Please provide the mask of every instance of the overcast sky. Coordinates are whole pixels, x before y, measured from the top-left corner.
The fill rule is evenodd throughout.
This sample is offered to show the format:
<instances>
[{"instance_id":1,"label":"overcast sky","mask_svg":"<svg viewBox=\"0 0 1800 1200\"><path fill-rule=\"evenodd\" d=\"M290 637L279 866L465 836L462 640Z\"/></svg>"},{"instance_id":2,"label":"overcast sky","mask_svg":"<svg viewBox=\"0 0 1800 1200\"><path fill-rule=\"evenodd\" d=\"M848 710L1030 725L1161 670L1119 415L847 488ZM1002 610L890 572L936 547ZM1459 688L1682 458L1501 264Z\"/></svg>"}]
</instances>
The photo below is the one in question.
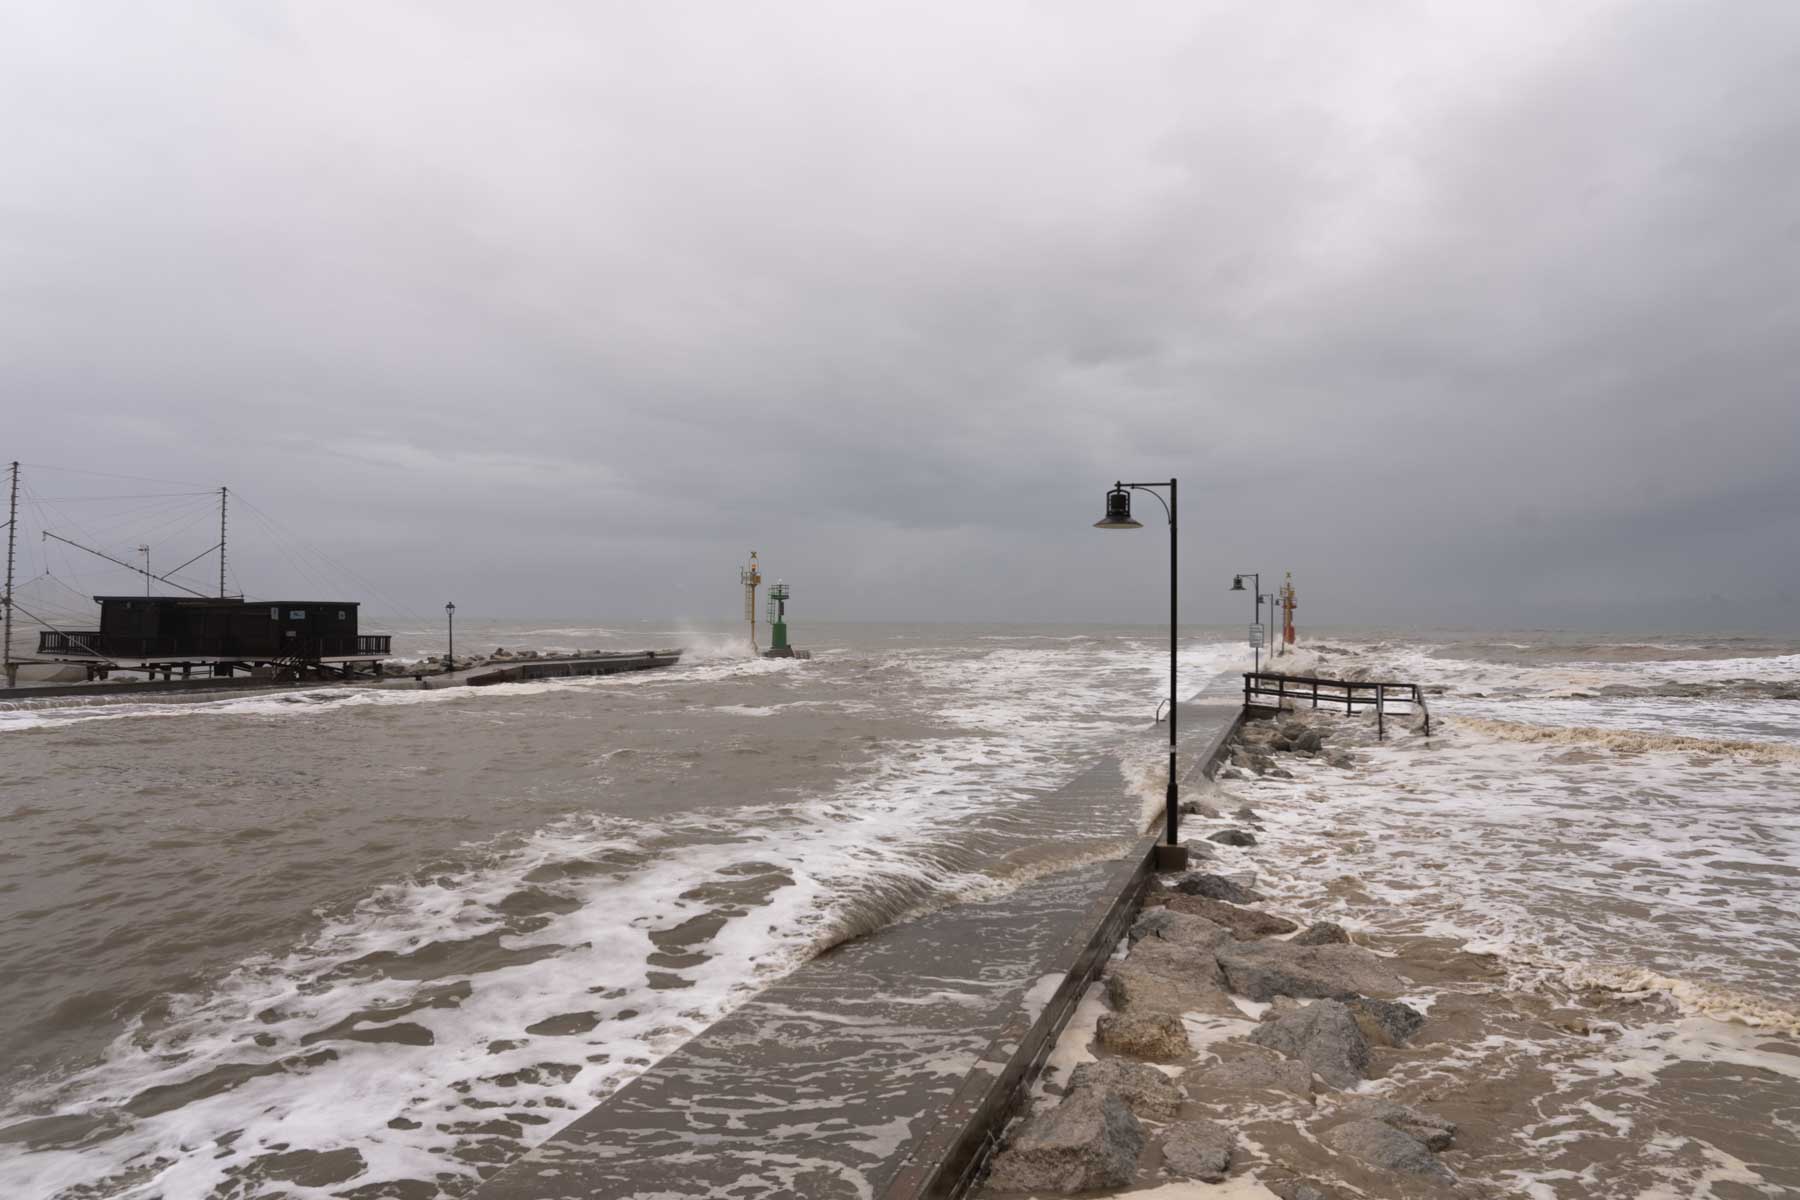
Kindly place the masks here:
<instances>
[{"instance_id":1,"label":"overcast sky","mask_svg":"<svg viewBox=\"0 0 1800 1200\"><path fill-rule=\"evenodd\" d=\"M854 3L176 3L8 0L0 25L0 459L229 486L408 609L471 614L733 619L742 606L735 571L752 546L811 617L1157 621L1166 615L1166 534L1092 531L1112 480L1180 477L1183 617L1196 622L1247 618L1233 571L1293 572L1309 623L1800 627L1800 10L1798 3ZM320 590L246 513L233 542L235 577L253 595ZM157 490L26 469L37 497ZM198 526L152 551L165 564L209 544ZM113 522L111 550L137 544L138 529Z\"/></svg>"}]
</instances>

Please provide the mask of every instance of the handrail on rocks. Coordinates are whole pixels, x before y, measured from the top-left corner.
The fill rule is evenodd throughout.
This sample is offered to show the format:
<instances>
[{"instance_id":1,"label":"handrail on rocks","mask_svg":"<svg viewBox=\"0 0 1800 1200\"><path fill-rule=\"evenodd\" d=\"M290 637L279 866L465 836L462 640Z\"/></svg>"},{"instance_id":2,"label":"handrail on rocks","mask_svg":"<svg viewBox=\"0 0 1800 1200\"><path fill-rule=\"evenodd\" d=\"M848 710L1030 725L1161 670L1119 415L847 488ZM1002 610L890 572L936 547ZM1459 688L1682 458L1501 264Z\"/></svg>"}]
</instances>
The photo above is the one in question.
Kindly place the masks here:
<instances>
[{"instance_id":1,"label":"handrail on rocks","mask_svg":"<svg viewBox=\"0 0 1800 1200\"><path fill-rule=\"evenodd\" d=\"M1385 740L1385 714L1388 703L1399 701L1410 705L1409 713L1423 714L1425 735L1430 736L1430 716L1421 685L1414 683L1333 679L1262 672L1245 672L1244 677L1244 706L1247 712L1262 707L1279 713L1285 700L1310 699L1312 709L1318 709L1321 700L1332 705L1343 703L1347 715L1354 715L1358 706L1374 708L1377 716L1378 740ZM1275 697L1273 705L1256 703L1256 697Z\"/></svg>"}]
</instances>

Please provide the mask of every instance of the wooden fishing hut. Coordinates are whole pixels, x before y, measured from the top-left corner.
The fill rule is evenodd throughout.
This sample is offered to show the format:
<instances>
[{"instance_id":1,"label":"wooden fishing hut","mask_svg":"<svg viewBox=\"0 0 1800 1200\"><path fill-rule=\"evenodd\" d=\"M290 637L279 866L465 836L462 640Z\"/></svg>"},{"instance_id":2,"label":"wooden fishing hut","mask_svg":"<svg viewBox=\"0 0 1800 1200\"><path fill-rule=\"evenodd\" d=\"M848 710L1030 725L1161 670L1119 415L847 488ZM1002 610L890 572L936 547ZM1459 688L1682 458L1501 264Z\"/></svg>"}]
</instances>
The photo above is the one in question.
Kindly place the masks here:
<instances>
[{"instance_id":1,"label":"wooden fishing hut","mask_svg":"<svg viewBox=\"0 0 1800 1200\"><path fill-rule=\"evenodd\" d=\"M38 659L87 665L90 677L104 678L115 669L191 677L197 666L216 677L230 677L239 671L289 678L354 678L362 670L379 676L381 660L389 655L391 636L358 632L358 601L251 600L239 597L135 596L94 596L100 607L100 629L83 631L45 630L39 633Z\"/></svg>"}]
</instances>

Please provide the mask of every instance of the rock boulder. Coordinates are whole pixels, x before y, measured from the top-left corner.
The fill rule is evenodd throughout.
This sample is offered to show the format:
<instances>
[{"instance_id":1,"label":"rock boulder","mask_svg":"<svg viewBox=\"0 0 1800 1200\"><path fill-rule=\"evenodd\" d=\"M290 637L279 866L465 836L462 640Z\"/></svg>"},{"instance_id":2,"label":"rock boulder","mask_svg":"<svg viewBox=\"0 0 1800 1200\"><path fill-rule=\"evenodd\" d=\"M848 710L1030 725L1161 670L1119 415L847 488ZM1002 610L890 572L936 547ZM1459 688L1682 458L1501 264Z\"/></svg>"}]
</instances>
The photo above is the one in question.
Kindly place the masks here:
<instances>
[{"instance_id":1,"label":"rock boulder","mask_svg":"<svg viewBox=\"0 0 1800 1200\"><path fill-rule=\"evenodd\" d=\"M1424 1143L1409 1134L1380 1121L1358 1119L1336 1126L1326 1131L1321 1140L1330 1148L1373 1166L1391 1171L1425 1176L1448 1182L1454 1181L1454 1175L1438 1161Z\"/></svg>"},{"instance_id":2,"label":"rock boulder","mask_svg":"<svg viewBox=\"0 0 1800 1200\"><path fill-rule=\"evenodd\" d=\"M1168 1130L1163 1139L1163 1166L1166 1173L1211 1183L1221 1182L1226 1176L1236 1144L1235 1134L1228 1127L1209 1121L1180 1122Z\"/></svg>"},{"instance_id":3,"label":"rock boulder","mask_svg":"<svg viewBox=\"0 0 1800 1200\"><path fill-rule=\"evenodd\" d=\"M1227 930L1237 939L1250 940L1293 931L1296 927L1294 922L1258 910L1239 907L1226 902L1201 896L1179 895L1170 898L1166 908L1174 912L1199 917Z\"/></svg>"},{"instance_id":4,"label":"rock boulder","mask_svg":"<svg viewBox=\"0 0 1800 1200\"><path fill-rule=\"evenodd\" d=\"M1456 1127L1454 1123L1435 1115L1382 1098L1365 1098L1354 1101L1339 1111L1340 1115L1356 1120L1373 1120L1387 1124L1415 1138L1432 1151L1440 1151L1449 1147L1454 1138Z\"/></svg>"},{"instance_id":5,"label":"rock boulder","mask_svg":"<svg viewBox=\"0 0 1800 1200\"><path fill-rule=\"evenodd\" d=\"M1282 1092L1309 1100L1312 1094L1312 1070L1306 1063L1257 1048L1233 1045L1228 1049L1231 1056L1186 1075L1197 1096L1272 1091Z\"/></svg>"},{"instance_id":6,"label":"rock boulder","mask_svg":"<svg viewBox=\"0 0 1800 1200\"><path fill-rule=\"evenodd\" d=\"M1173 1119L1181 1105L1183 1098L1180 1088L1168 1075L1151 1065L1116 1059L1106 1059L1078 1065L1072 1073L1069 1082L1070 1089L1090 1088L1118 1096L1136 1116L1164 1120Z\"/></svg>"},{"instance_id":7,"label":"rock boulder","mask_svg":"<svg viewBox=\"0 0 1800 1200\"><path fill-rule=\"evenodd\" d=\"M1097 1035L1101 1045L1120 1054L1153 1061L1173 1062L1186 1058L1191 1052L1191 1044L1180 1016L1174 1011L1137 1008L1121 1012L1102 1015L1097 1024Z\"/></svg>"},{"instance_id":8,"label":"rock boulder","mask_svg":"<svg viewBox=\"0 0 1800 1200\"><path fill-rule=\"evenodd\" d=\"M1404 990L1404 983L1384 960L1364 948L1351 945L1297 946L1290 942L1260 941L1221 946L1216 956L1231 989L1255 1001L1268 1001L1281 995L1303 998L1352 998L1360 996L1393 996Z\"/></svg>"},{"instance_id":9,"label":"rock boulder","mask_svg":"<svg viewBox=\"0 0 1800 1200\"><path fill-rule=\"evenodd\" d=\"M1424 1024L1425 1016L1405 1003L1361 997L1346 1001L1359 1026L1373 1044L1391 1047L1403 1046Z\"/></svg>"},{"instance_id":10,"label":"rock boulder","mask_svg":"<svg viewBox=\"0 0 1800 1200\"><path fill-rule=\"evenodd\" d=\"M1264 899L1262 895L1224 876L1203 872L1189 872L1174 883L1174 890L1187 895L1196 895L1238 904L1256 903Z\"/></svg>"},{"instance_id":11,"label":"rock boulder","mask_svg":"<svg viewBox=\"0 0 1800 1200\"><path fill-rule=\"evenodd\" d=\"M1262 1024L1250 1037L1251 1042L1303 1062L1329 1086L1340 1089L1353 1087L1365 1077L1370 1058L1370 1048L1349 1009L1337 1001L1321 1000L1302 1008L1292 1010Z\"/></svg>"},{"instance_id":12,"label":"rock boulder","mask_svg":"<svg viewBox=\"0 0 1800 1200\"><path fill-rule=\"evenodd\" d=\"M1145 1139L1142 1127L1121 1097L1090 1088L1077 1088L1055 1108L1029 1117L995 1159L989 1181L990 1188L1008 1191L1066 1193L1125 1186L1132 1180Z\"/></svg>"}]
</instances>

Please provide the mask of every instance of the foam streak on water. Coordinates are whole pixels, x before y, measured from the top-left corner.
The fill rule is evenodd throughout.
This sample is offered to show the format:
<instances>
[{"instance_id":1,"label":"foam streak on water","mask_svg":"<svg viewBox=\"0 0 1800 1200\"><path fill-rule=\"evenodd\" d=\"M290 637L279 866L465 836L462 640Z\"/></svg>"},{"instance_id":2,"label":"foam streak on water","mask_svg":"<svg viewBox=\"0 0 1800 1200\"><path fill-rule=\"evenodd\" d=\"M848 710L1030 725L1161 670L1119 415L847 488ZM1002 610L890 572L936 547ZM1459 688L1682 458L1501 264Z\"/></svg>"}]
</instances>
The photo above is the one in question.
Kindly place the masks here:
<instances>
[{"instance_id":1,"label":"foam streak on water","mask_svg":"<svg viewBox=\"0 0 1800 1200\"><path fill-rule=\"evenodd\" d=\"M1081 648L1035 644L900 650L838 663L706 661L670 673L456 692L310 692L98 711L70 706L17 713L11 737L87 737L97 724L139 732L196 721L295 731L300 723L424 718L455 711L471 735L518 720L534 704L580 694L618 699L634 688L669 721L769 722L903 720L921 733L891 740L824 789L627 816L603 794L545 824L466 845L429 867L320 914L286 947L227 966L205 984L141 1009L88 1067L37 1081L0 1113L0 1194L27 1196L196 1197L270 1194L321 1197L384 1181L410 1181L408 1195L454 1193L546 1136L818 948L924 903L1001 886L972 848L1025 838L1005 813L1065 779L1123 734L1142 732L1154 704L1159 660L1136 640ZM620 788L686 770L682 758L596 748L597 787ZM1140 797L1123 793L1115 821L1090 831L1068 831L1071 860L1135 830ZM1205 645L1188 652L1183 678L1196 689L1235 653ZM732 738L718 753L753 752L755 740ZM825 686L837 669L853 686Z\"/></svg>"},{"instance_id":2,"label":"foam streak on water","mask_svg":"<svg viewBox=\"0 0 1800 1200\"><path fill-rule=\"evenodd\" d=\"M1591 644L1556 653L1542 641L1432 646L1398 641L1313 645L1302 668L1329 675L1418 681L1431 686L1432 737L1390 718L1388 741L1377 743L1371 718L1305 713L1350 760L1280 755L1281 773L1259 778L1232 768L1218 807L1248 799L1264 824L1255 849L1217 848L1221 869L1254 869L1278 908L1301 920L1332 919L1432 964L1458 948L1496 956L1503 975L1444 1006L1462 1013L1424 1052L1394 1061L1373 1089L1416 1098L1479 1097L1484 1112L1516 1114L1525 1124L1456 1158L1464 1178L1536 1198L1800 1195L1800 927L1800 825L1792 817L1800 786L1800 656L1683 658L1680 644Z\"/></svg>"}]
</instances>

